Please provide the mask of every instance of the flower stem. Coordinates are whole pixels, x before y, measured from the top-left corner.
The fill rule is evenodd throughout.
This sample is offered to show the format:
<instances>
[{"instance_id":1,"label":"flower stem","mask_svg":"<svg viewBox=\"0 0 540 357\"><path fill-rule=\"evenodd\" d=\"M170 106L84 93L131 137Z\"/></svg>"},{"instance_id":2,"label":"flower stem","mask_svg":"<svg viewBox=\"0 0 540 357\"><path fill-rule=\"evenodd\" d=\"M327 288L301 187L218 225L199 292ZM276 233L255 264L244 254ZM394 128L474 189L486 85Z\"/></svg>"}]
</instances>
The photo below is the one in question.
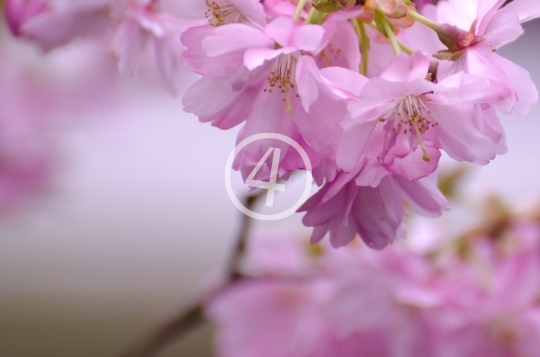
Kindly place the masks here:
<instances>
[{"instance_id":1,"label":"flower stem","mask_svg":"<svg viewBox=\"0 0 540 357\"><path fill-rule=\"evenodd\" d=\"M398 39L396 37L396 41L403 52L408 53L406 54L412 55L414 51L414 50L404 43ZM367 25L383 34L386 38L386 33L378 27L372 23L368 23L364 22L365 25ZM369 37L368 40L369 42Z\"/></svg>"},{"instance_id":2,"label":"flower stem","mask_svg":"<svg viewBox=\"0 0 540 357\"><path fill-rule=\"evenodd\" d=\"M390 42L395 55L397 56L401 55L401 49L397 39L389 22L387 18L380 11L376 10L375 13L375 22L380 26L383 31L383 34L388 38Z\"/></svg>"},{"instance_id":3,"label":"flower stem","mask_svg":"<svg viewBox=\"0 0 540 357\"><path fill-rule=\"evenodd\" d=\"M328 16L328 13L322 12L313 7L310 10L306 19L306 23L309 24L320 24L324 23L324 22Z\"/></svg>"},{"instance_id":4,"label":"flower stem","mask_svg":"<svg viewBox=\"0 0 540 357\"><path fill-rule=\"evenodd\" d=\"M403 52L407 53L408 55L412 55L414 51L408 46L402 42L397 39L396 40L399 45L399 46Z\"/></svg>"},{"instance_id":5,"label":"flower stem","mask_svg":"<svg viewBox=\"0 0 540 357\"><path fill-rule=\"evenodd\" d=\"M421 15L415 11L414 11L410 9L408 11L408 16L430 28L434 30L434 31L438 31L440 29L440 25L437 23Z\"/></svg>"},{"instance_id":6,"label":"flower stem","mask_svg":"<svg viewBox=\"0 0 540 357\"><path fill-rule=\"evenodd\" d=\"M298 21L303 10L307 2L307 0L299 0L298 4L297 5L296 10L293 17L295 21Z\"/></svg>"},{"instance_id":7,"label":"flower stem","mask_svg":"<svg viewBox=\"0 0 540 357\"><path fill-rule=\"evenodd\" d=\"M370 41L365 28L365 22L361 20L357 20L353 19L351 23L360 41L361 58L361 62L359 70L362 75L367 76L368 69Z\"/></svg>"},{"instance_id":8,"label":"flower stem","mask_svg":"<svg viewBox=\"0 0 540 357\"><path fill-rule=\"evenodd\" d=\"M362 74L366 75L367 76L368 69L369 55L370 41L366 31L365 24L363 21L359 21L358 23L360 31L361 37L361 44L362 64L361 62L362 68Z\"/></svg>"}]
</instances>

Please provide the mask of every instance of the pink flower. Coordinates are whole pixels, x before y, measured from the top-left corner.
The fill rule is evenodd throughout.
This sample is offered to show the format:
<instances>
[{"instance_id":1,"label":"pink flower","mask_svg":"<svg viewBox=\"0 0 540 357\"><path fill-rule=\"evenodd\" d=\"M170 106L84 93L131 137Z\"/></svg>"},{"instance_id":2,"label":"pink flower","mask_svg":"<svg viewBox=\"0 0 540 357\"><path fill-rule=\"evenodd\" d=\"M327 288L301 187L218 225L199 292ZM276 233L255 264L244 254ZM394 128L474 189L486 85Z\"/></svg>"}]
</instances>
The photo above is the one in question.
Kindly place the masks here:
<instances>
[{"instance_id":1,"label":"pink flower","mask_svg":"<svg viewBox=\"0 0 540 357\"><path fill-rule=\"evenodd\" d=\"M528 113L532 104L538 103L538 93L535 85L527 71L516 64L498 55L495 51L503 45L515 40L524 32L521 23L540 17L540 2L533 0L516 0L503 8L504 0L483 0L465 1L456 0L452 1L440 1L437 7L438 21L456 26L462 31L443 25L444 31L454 41L460 41L452 51L457 53L452 58L457 58L456 63L450 68L445 69L450 73L463 70L469 73L481 75L491 80L499 81L511 91L511 95L499 103L493 103L497 108L506 113L514 111L522 116Z\"/></svg>"},{"instance_id":2,"label":"pink flower","mask_svg":"<svg viewBox=\"0 0 540 357\"><path fill-rule=\"evenodd\" d=\"M266 23L266 16L264 11L262 2L258 0L208 0L172 1L170 0L164 3L166 9L171 11L181 18L198 19L206 19L207 24L215 27L235 23L239 23L250 24L257 27L263 28Z\"/></svg>"},{"instance_id":3,"label":"pink flower","mask_svg":"<svg viewBox=\"0 0 540 357\"><path fill-rule=\"evenodd\" d=\"M318 161L324 158L333 158L342 129L338 124L346 114L345 98L357 96L365 79L357 73L351 73L340 67L319 68L313 56L325 49L327 44L333 37L328 38L324 27L299 23L290 18L278 17L261 30L244 24L232 24L215 28L199 27L189 29L182 36L182 41L189 48L183 55L185 66L205 76L187 91L183 99L184 110L196 114L202 122L210 122L221 129L228 129L242 122L246 122L237 141L258 133L279 133L305 143L321 157ZM259 143L250 146L243 154L244 158L237 158L236 168L255 165L266 151L269 143ZM331 34L339 35L344 32L329 24ZM290 147L277 143L274 147L280 147L284 156ZM353 55L343 55L352 60L344 62L358 65Z\"/></svg>"},{"instance_id":4,"label":"pink flower","mask_svg":"<svg viewBox=\"0 0 540 357\"><path fill-rule=\"evenodd\" d=\"M402 226L404 214L404 202L408 203L414 210L428 217L438 217L447 207L447 202L431 181L427 178L415 181L409 181L397 176L384 176L375 187L358 186L355 180L363 180L362 173L354 172L349 174L341 172L333 182L329 182L304 204L299 210L307 212L303 219L304 225L314 227L311 242L318 243L329 231L331 245L336 248L349 244L357 235L372 249L382 249L392 243L397 236L404 236L404 230Z\"/></svg>"},{"instance_id":5,"label":"pink flower","mask_svg":"<svg viewBox=\"0 0 540 357\"><path fill-rule=\"evenodd\" d=\"M88 0L73 2L67 2L59 0L29 1L9 0L5 3L6 8L18 8L18 14L29 14L12 21L19 24L12 28L13 33L31 40L37 44L42 50L46 52L63 45L75 38L104 33L108 25L107 12L107 5L114 0ZM32 11L39 7L42 11ZM9 14L7 10L6 14L9 20Z\"/></svg>"},{"instance_id":6,"label":"pink flower","mask_svg":"<svg viewBox=\"0 0 540 357\"><path fill-rule=\"evenodd\" d=\"M308 357L315 353L320 340L324 337L324 321L319 312L320 306L327 294L327 286L324 282L310 281L301 282L289 281L285 279L273 281L264 279L260 281L239 283L222 293L215 296L206 304L206 315L218 326L218 333L215 340L216 348L220 357L282 357L287 356Z\"/></svg>"},{"instance_id":7,"label":"pink flower","mask_svg":"<svg viewBox=\"0 0 540 357\"><path fill-rule=\"evenodd\" d=\"M442 329L433 318L444 301L440 293L434 284L435 276L431 266L427 260L396 247L380 252L375 252L364 249L347 249L340 255L338 251L326 257L324 262L331 271L329 277L333 283L332 295L322 313L329 319L328 325L332 326L333 346L349 351L343 355L354 357L370 350L370 356L438 356L438 341Z\"/></svg>"},{"instance_id":8,"label":"pink flower","mask_svg":"<svg viewBox=\"0 0 540 357\"><path fill-rule=\"evenodd\" d=\"M536 356L540 347L538 336L540 336L540 308L537 301L540 290L540 263L537 245L501 257L501 253L488 248L477 245L474 251L475 260L467 273L465 266L455 273L463 276L476 277L477 284L475 294L468 294L473 298L463 299L463 290L471 288L459 282L464 280L455 274L447 274L454 277L454 304L446 307L441 313L442 319L450 322L448 332L440 346L442 357L458 356L471 357L480 355L499 356L520 356L531 357Z\"/></svg>"},{"instance_id":9,"label":"pink flower","mask_svg":"<svg viewBox=\"0 0 540 357\"><path fill-rule=\"evenodd\" d=\"M200 23L181 20L169 14L156 9L154 0L141 0L137 2L125 3L121 2L111 9L113 16L119 23L111 44L111 50L119 61L118 66L120 72L133 76L147 48L152 47L157 68L163 81L170 93L176 94L173 78L174 73L180 66L180 56L184 49L180 44L178 39L181 33L189 27Z\"/></svg>"},{"instance_id":10,"label":"pink flower","mask_svg":"<svg viewBox=\"0 0 540 357\"><path fill-rule=\"evenodd\" d=\"M169 14L159 10L156 0L89 0L70 2L55 0L35 2L11 0L6 3L8 20L12 23L12 33L28 38L38 45L46 52L68 43L78 37L106 35L106 30L111 26L115 29L110 51L119 58L119 71L129 75L133 75L148 46L153 50L157 68L168 90L174 94L173 74L180 65L180 54L183 49L178 40L179 34L190 26L201 24L203 22L181 20Z\"/></svg>"},{"instance_id":11,"label":"pink flower","mask_svg":"<svg viewBox=\"0 0 540 357\"><path fill-rule=\"evenodd\" d=\"M369 148L371 136L377 127L383 127L383 147L374 158L382 162L391 162L395 156L402 157L420 148L423 153L423 159L428 162L439 157L430 157L431 147L444 150L453 158L460 161L468 161L478 164L486 164L498 154L497 148L502 137L485 129L485 122L495 120L491 117L486 118L478 105L499 101L507 96L507 89L482 77L459 73L435 83L428 81L429 57L417 51L411 56L401 55L392 61L379 78L373 78L364 86L359 100L353 100L348 106L350 119L344 122L345 132L337 152L337 165L347 171L352 171ZM426 166L424 176L433 171L433 166Z\"/></svg>"},{"instance_id":12,"label":"pink flower","mask_svg":"<svg viewBox=\"0 0 540 357\"><path fill-rule=\"evenodd\" d=\"M248 278L211 296L207 304L207 315L217 326L216 348L218 357L251 356L354 357L364 355L380 357L455 357L492 356L498 357L537 356L540 345L540 306L538 299L540 279L539 223L535 220L520 216L492 234L476 233L460 244L467 244L466 248L455 246L456 242L451 240L442 241L428 254L411 252L405 245L394 245L380 253L355 244L338 250L330 249L323 243L317 251L306 249L305 242L292 240L272 240L273 251L260 255L269 244L253 241L246 254L250 266L242 271Z\"/></svg>"}]
</instances>

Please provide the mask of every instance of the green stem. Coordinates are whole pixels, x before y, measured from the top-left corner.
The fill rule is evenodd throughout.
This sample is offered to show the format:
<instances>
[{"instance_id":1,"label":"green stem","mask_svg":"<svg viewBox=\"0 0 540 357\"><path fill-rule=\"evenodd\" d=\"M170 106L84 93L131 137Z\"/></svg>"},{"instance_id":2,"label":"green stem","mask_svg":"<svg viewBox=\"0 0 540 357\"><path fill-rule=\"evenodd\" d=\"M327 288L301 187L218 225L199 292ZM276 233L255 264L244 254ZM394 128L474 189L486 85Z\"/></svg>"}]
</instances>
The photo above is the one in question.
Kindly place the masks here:
<instances>
[{"instance_id":1,"label":"green stem","mask_svg":"<svg viewBox=\"0 0 540 357\"><path fill-rule=\"evenodd\" d=\"M366 75L367 77L368 68L369 56L370 40L368 36L366 31L365 24L363 21L359 21L358 23L360 31L361 37L361 44L362 64L361 62L362 68L362 74Z\"/></svg>"},{"instance_id":2,"label":"green stem","mask_svg":"<svg viewBox=\"0 0 540 357\"><path fill-rule=\"evenodd\" d=\"M295 21L298 21L303 10L307 2L307 0L300 0L297 5L296 10L293 17Z\"/></svg>"},{"instance_id":3,"label":"green stem","mask_svg":"<svg viewBox=\"0 0 540 357\"><path fill-rule=\"evenodd\" d=\"M401 49L399 45L398 41L393 31L392 27L386 17L380 11L376 10L375 15L375 20L377 24L381 26L385 36L389 39L391 45L394 53L397 56L401 55Z\"/></svg>"},{"instance_id":4,"label":"green stem","mask_svg":"<svg viewBox=\"0 0 540 357\"><path fill-rule=\"evenodd\" d=\"M398 39L396 37L396 40L400 48L406 53L410 55L414 52L414 50L404 43ZM378 27L372 23L368 23L364 22L365 25L369 26L374 29L378 31L383 35L386 37L386 33L385 33Z\"/></svg>"},{"instance_id":5,"label":"green stem","mask_svg":"<svg viewBox=\"0 0 540 357\"><path fill-rule=\"evenodd\" d=\"M329 14L318 10L313 7L310 10L306 19L306 23L309 24L323 24Z\"/></svg>"},{"instance_id":6,"label":"green stem","mask_svg":"<svg viewBox=\"0 0 540 357\"><path fill-rule=\"evenodd\" d=\"M408 54L408 55L412 55L414 51L408 46L402 42L400 40L396 39L397 42L402 51Z\"/></svg>"},{"instance_id":7,"label":"green stem","mask_svg":"<svg viewBox=\"0 0 540 357\"><path fill-rule=\"evenodd\" d=\"M440 29L440 25L414 11L410 9L408 11L408 16L430 28L434 30L435 31L439 31Z\"/></svg>"},{"instance_id":8,"label":"green stem","mask_svg":"<svg viewBox=\"0 0 540 357\"><path fill-rule=\"evenodd\" d=\"M352 19L351 23L360 41L361 58L360 71L362 75L366 76L368 71L369 53L370 41L365 28L365 22L361 20L356 20Z\"/></svg>"}]
</instances>

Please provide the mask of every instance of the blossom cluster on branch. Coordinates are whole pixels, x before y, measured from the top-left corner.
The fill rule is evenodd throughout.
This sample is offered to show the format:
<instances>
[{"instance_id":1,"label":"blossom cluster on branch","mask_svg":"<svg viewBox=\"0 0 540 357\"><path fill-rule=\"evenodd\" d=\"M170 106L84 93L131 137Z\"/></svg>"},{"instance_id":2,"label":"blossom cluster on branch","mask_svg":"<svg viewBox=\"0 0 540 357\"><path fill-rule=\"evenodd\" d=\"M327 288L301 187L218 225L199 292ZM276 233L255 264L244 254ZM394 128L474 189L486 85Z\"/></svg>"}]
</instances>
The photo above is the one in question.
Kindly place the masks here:
<instances>
[{"instance_id":1,"label":"blossom cluster on branch","mask_svg":"<svg viewBox=\"0 0 540 357\"><path fill-rule=\"evenodd\" d=\"M439 238L429 249L420 249L398 243L381 252L376 252L356 243L339 250L332 249L326 244L310 246L300 240L252 240L246 256L243 280L211 294L206 303L206 315L216 326L216 347L220 357L320 357L413 357L417 356L442 357L470 357L479 356L502 357L536 357L540 348L540 225L537 212L515 213L506 210L496 201L489 201L485 222L458 238L448 236L436 225L429 225L430 239ZM413 240L421 238L411 231Z\"/></svg>"},{"instance_id":2,"label":"blossom cluster on branch","mask_svg":"<svg viewBox=\"0 0 540 357\"><path fill-rule=\"evenodd\" d=\"M118 57L119 70L133 74L146 50L153 51L156 65L168 89L174 93L173 72L181 66L202 76L182 97L185 111L223 130L242 125L237 142L256 134L273 133L290 137L304 148L312 164L315 181L322 188L300 208L305 211L304 224L313 228L312 242L318 242L329 233L331 246L345 246L358 235L372 248L382 249L404 234L403 219L409 208L425 216L435 217L448 208L448 203L438 189L434 177L442 151L453 159L484 165L506 151L505 138L497 113L526 115L539 98L528 71L497 54L497 48L518 38L523 32L522 23L540 16L540 3L536 0L516 0L506 5L504 0L452 0L430 1L390 0L161 0L6 0L5 13L13 34L34 41L46 52L78 37L110 34L110 51ZM237 156L233 166L247 178L270 147L281 148L278 176L286 180L292 172L307 169L298 154L283 143L268 141L250 145ZM268 179L272 170L267 162L260 171L260 179Z\"/></svg>"}]
</instances>

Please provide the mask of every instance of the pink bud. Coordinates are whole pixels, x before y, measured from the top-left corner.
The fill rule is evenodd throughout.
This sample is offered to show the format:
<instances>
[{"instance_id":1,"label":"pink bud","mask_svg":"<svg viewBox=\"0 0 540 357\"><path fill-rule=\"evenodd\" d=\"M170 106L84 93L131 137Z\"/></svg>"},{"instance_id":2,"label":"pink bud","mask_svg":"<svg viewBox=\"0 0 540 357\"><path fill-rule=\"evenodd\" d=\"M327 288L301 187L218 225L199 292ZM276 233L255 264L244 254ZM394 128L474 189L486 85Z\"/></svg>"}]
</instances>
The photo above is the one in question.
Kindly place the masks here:
<instances>
[{"instance_id":1,"label":"pink bud","mask_svg":"<svg viewBox=\"0 0 540 357\"><path fill-rule=\"evenodd\" d=\"M475 35L472 31L468 32L461 29L455 26L447 24L442 24L436 32L441 42L446 46L450 52L455 53L461 51L482 41L483 39L480 37Z\"/></svg>"},{"instance_id":2,"label":"pink bud","mask_svg":"<svg viewBox=\"0 0 540 357\"><path fill-rule=\"evenodd\" d=\"M5 9L5 16L9 27L12 33L17 36L21 35L21 28L27 21L40 14L49 10L48 3L44 0L6 0L4 5Z\"/></svg>"}]
</instances>

